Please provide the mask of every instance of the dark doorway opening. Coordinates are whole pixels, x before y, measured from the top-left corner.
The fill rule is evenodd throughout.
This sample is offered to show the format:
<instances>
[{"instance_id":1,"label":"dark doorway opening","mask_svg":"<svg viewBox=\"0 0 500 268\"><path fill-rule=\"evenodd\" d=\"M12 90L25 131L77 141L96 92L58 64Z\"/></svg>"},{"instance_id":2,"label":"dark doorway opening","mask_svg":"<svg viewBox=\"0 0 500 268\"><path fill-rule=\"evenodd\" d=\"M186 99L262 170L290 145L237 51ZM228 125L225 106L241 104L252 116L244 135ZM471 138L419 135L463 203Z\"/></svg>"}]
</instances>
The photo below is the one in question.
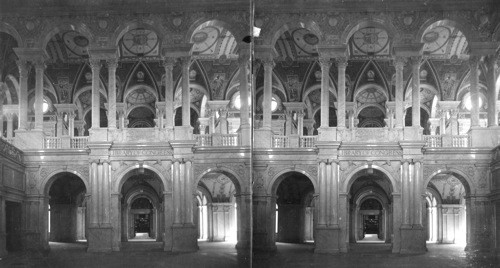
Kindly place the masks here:
<instances>
[{"instance_id":1,"label":"dark doorway opening","mask_svg":"<svg viewBox=\"0 0 500 268\"><path fill-rule=\"evenodd\" d=\"M6 217L6 248L8 252L14 251L18 251L22 250L21 227L22 226L21 221L21 214L22 212L21 207L21 203L17 202L5 201Z\"/></svg>"}]
</instances>

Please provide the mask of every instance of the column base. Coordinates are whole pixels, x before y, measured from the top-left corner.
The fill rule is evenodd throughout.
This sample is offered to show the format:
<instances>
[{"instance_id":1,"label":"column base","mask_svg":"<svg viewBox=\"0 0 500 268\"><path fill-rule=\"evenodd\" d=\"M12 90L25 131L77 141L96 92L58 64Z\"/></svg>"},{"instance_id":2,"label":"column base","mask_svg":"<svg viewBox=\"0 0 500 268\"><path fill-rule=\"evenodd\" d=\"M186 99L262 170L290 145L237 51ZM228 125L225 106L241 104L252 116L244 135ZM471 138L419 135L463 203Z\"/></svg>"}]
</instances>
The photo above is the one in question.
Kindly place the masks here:
<instances>
[{"instance_id":1,"label":"column base","mask_svg":"<svg viewBox=\"0 0 500 268\"><path fill-rule=\"evenodd\" d=\"M6 256L7 256L8 253L6 249L6 233L1 233L0 236L0 258Z\"/></svg>"},{"instance_id":2,"label":"column base","mask_svg":"<svg viewBox=\"0 0 500 268\"><path fill-rule=\"evenodd\" d=\"M174 139L177 140L191 140L192 138L193 132L193 128L190 126L176 126L174 129Z\"/></svg>"},{"instance_id":3,"label":"column base","mask_svg":"<svg viewBox=\"0 0 500 268\"><path fill-rule=\"evenodd\" d=\"M172 246L172 252L196 252L199 248L197 242L197 237L198 235L196 227L191 224L190 225L174 226L172 228L173 233Z\"/></svg>"},{"instance_id":4,"label":"column base","mask_svg":"<svg viewBox=\"0 0 500 268\"><path fill-rule=\"evenodd\" d=\"M399 253L404 254L419 254L427 252L426 243L425 233L423 227L419 225L415 225L413 226L402 226L400 229L401 243L401 247Z\"/></svg>"},{"instance_id":5,"label":"column base","mask_svg":"<svg viewBox=\"0 0 500 268\"><path fill-rule=\"evenodd\" d=\"M96 141L108 141L108 129L106 128L93 128L89 129L89 141L93 142Z\"/></svg>"},{"instance_id":6,"label":"column base","mask_svg":"<svg viewBox=\"0 0 500 268\"><path fill-rule=\"evenodd\" d=\"M263 128L254 130L254 142L253 147L256 148L272 148L272 141L273 135L271 129L261 129Z\"/></svg>"},{"instance_id":7,"label":"column base","mask_svg":"<svg viewBox=\"0 0 500 268\"><path fill-rule=\"evenodd\" d=\"M333 127L320 127L318 130L318 141L336 141L337 139L337 129Z\"/></svg>"},{"instance_id":8,"label":"column base","mask_svg":"<svg viewBox=\"0 0 500 268\"><path fill-rule=\"evenodd\" d=\"M339 241L340 237L340 227L317 227L314 231L315 245L314 253L323 254L335 254L340 253Z\"/></svg>"},{"instance_id":9,"label":"column base","mask_svg":"<svg viewBox=\"0 0 500 268\"><path fill-rule=\"evenodd\" d=\"M252 235L253 237L253 243L252 245L253 251L262 252L273 252L277 250L277 248L275 244L270 242L272 241L271 240L268 233L264 232L259 233L254 231Z\"/></svg>"},{"instance_id":10,"label":"column base","mask_svg":"<svg viewBox=\"0 0 500 268\"><path fill-rule=\"evenodd\" d=\"M87 252L109 252L113 251L113 245L112 241L113 237L113 229L110 227L88 227L88 245Z\"/></svg>"}]
</instances>

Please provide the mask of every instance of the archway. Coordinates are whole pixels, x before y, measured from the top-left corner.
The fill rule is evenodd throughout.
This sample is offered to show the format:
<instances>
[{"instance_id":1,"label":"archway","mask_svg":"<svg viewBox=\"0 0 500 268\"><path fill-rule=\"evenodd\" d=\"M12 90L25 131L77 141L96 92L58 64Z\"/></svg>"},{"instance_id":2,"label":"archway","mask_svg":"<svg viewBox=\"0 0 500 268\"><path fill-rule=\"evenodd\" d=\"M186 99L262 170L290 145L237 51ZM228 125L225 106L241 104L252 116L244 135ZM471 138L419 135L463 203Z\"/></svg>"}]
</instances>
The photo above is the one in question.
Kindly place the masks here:
<instances>
[{"instance_id":1,"label":"archway","mask_svg":"<svg viewBox=\"0 0 500 268\"><path fill-rule=\"evenodd\" d=\"M238 239L238 226L239 222L238 213L238 205L235 197L238 193L237 182L233 179L231 175L216 171L205 173L198 182L197 195L194 201L197 207L194 219L198 229L199 234L198 239L200 241L221 242L236 243Z\"/></svg>"},{"instance_id":2,"label":"archway","mask_svg":"<svg viewBox=\"0 0 500 268\"><path fill-rule=\"evenodd\" d=\"M273 228L271 230L275 231L273 237L274 242L291 243L314 243L315 211L314 204L315 202L314 197L315 191L313 183L310 178L303 174L295 171L291 171L283 174L277 178L272 187L272 201L271 208L275 208L274 213L271 213Z\"/></svg>"},{"instance_id":3,"label":"archway","mask_svg":"<svg viewBox=\"0 0 500 268\"><path fill-rule=\"evenodd\" d=\"M469 242L470 228L467 224L470 217L467 212L468 208L466 198L470 193L470 189L468 183L462 175L452 172L442 172L434 175L428 182L426 189L426 199L423 206L427 208L427 213L424 213L424 224L426 224L427 238L428 242L463 245L464 246Z\"/></svg>"},{"instance_id":4,"label":"archway","mask_svg":"<svg viewBox=\"0 0 500 268\"><path fill-rule=\"evenodd\" d=\"M158 242L163 241L163 235L164 218L162 215L162 210L163 202L162 198L164 189L162 180L156 173L142 167L129 171L125 176L120 189L122 198L120 204L121 208L121 242L134 242L138 241L145 242Z\"/></svg>"},{"instance_id":5,"label":"archway","mask_svg":"<svg viewBox=\"0 0 500 268\"><path fill-rule=\"evenodd\" d=\"M49 197L49 201L47 207L47 221L48 241L53 242L64 242L69 243L82 242L86 242L87 238L87 227L89 226L86 195L87 190L85 184L80 177L73 173L67 172L63 172L55 175L50 179L46 189Z\"/></svg>"},{"instance_id":6,"label":"archway","mask_svg":"<svg viewBox=\"0 0 500 268\"><path fill-rule=\"evenodd\" d=\"M355 173L351 180L349 191L350 200L349 201L349 224L348 239L351 244L358 243L384 243L388 244L392 243L393 231L393 203L392 199L393 187L392 183L385 173L377 169L369 168L361 170Z\"/></svg>"}]
</instances>

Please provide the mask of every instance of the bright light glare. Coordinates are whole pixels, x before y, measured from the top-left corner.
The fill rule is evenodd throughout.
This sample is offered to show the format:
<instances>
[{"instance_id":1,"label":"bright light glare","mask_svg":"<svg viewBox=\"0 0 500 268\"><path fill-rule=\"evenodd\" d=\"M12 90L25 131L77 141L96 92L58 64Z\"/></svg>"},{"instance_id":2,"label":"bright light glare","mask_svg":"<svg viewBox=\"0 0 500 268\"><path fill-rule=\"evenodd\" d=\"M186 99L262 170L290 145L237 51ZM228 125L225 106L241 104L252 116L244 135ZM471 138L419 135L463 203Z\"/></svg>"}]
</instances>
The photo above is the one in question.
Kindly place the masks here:
<instances>
[{"instance_id":1,"label":"bright light glare","mask_svg":"<svg viewBox=\"0 0 500 268\"><path fill-rule=\"evenodd\" d=\"M261 28L257 27L254 26L253 29L253 37L258 37L260 36Z\"/></svg>"},{"instance_id":2,"label":"bright light glare","mask_svg":"<svg viewBox=\"0 0 500 268\"><path fill-rule=\"evenodd\" d=\"M464 97L464 107L468 110L470 111L472 108L472 102L470 94L469 94ZM482 107L483 102L482 98L479 98L479 107Z\"/></svg>"},{"instance_id":3,"label":"bright light glare","mask_svg":"<svg viewBox=\"0 0 500 268\"><path fill-rule=\"evenodd\" d=\"M241 102L240 95L239 95L235 97L234 102L234 107L239 110L241 107Z\"/></svg>"},{"instance_id":4,"label":"bright light glare","mask_svg":"<svg viewBox=\"0 0 500 268\"><path fill-rule=\"evenodd\" d=\"M274 99L276 98L272 98L271 107L271 111L274 111L272 112L276 111L278 104L276 100Z\"/></svg>"},{"instance_id":5,"label":"bright light glare","mask_svg":"<svg viewBox=\"0 0 500 268\"><path fill-rule=\"evenodd\" d=\"M43 113L46 113L47 112L49 108L49 104L44 100L43 104L42 105L42 109Z\"/></svg>"}]
</instances>

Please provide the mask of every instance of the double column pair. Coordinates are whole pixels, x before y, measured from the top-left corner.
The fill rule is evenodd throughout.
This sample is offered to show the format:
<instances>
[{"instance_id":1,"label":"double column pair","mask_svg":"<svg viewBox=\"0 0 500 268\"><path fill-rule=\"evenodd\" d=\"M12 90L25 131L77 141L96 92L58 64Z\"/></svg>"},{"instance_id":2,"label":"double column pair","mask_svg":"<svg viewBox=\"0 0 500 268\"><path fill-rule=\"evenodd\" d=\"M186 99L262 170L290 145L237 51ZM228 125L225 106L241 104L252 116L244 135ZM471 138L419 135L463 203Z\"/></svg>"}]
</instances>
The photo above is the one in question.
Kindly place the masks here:
<instances>
[{"instance_id":1,"label":"double column pair","mask_svg":"<svg viewBox=\"0 0 500 268\"><path fill-rule=\"evenodd\" d=\"M396 56L393 61L393 64L396 70L396 76L395 99L396 104L395 111L395 128L404 128L404 84L403 71L406 64L410 64L412 72L412 127L420 127L420 67L422 60L422 56L409 56L411 57Z\"/></svg>"},{"instance_id":2,"label":"double column pair","mask_svg":"<svg viewBox=\"0 0 500 268\"><path fill-rule=\"evenodd\" d=\"M116 129L116 83L116 71L118 64L118 60L115 55L114 55L105 59L108 69L108 109L107 114L108 128L112 129ZM91 115L92 123L92 129L96 129L100 128L100 110L101 106L100 101L100 79L101 61L104 59L98 58L91 58L89 62L92 72L92 111Z\"/></svg>"},{"instance_id":3,"label":"double column pair","mask_svg":"<svg viewBox=\"0 0 500 268\"><path fill-rule=\"evenodd\" d=\"M319 61L321 68L321 128L329 128L329 114L330 102L329 98L330 90L330 79L329 74L332 63L331 59L327 57L320 57ZM348 62L347 57L339 57L335 59L337 64L338 72L338 80L337 103L337 127L342 128L346 128L346 103L345 80L345 73Z\"/></svg>"},{"instance_id":4,"label":"double column pair","mask_svg":"<svg viewBox=\"0 0 500 268\"><path fill-rule=\"evenodd\" d=\"M30 66L30 61L24 57L20 57L17 63L19 71L19 98L18 129L21 130L28 130L28 78ZM43 130L43 78L45 67L45 63L42 57L31 61L35 68L35 99L34 103L35 119L35 125L34 129L39 130Z\"/></svg>"}]
</instances>

